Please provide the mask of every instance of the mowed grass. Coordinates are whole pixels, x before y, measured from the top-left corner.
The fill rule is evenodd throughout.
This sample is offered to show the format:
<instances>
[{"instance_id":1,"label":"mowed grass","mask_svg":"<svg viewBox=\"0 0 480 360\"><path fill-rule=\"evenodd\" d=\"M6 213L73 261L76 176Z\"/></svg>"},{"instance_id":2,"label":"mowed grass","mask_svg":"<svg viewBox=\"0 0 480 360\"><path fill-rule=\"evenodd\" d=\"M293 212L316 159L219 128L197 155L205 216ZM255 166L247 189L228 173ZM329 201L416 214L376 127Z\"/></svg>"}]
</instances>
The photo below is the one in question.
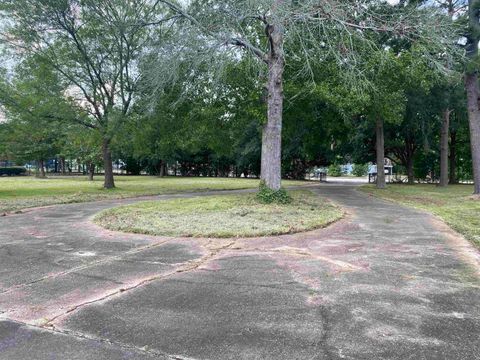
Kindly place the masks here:
<instances>
[{"instance_id":1,"label":"mowed grass","mask_svg":"<svg viewBox=\"0 0 480 360\"><path fill-rule=\"evenodd\" d=\"M473 186L463 185L451 185L445 188L427 184L420 184L416 185L389 185L386 190L378 190L370 185L362 187L361 190L378 197L396 202L400 204L409 206L428 211L438 216L442 219L451 227L473 242L478 247L480 247L480 199L472 196L473 190Z\"/></svg>"},{"instance_id":2,"label":"mowed grass","mask_svg":"<svg viewBox=\"0 0 480 360\"><path fill-rule=\"evenodd\" d=\"M143 202L107 210L97 215L94 221L105 228L118 231L156 235L183 237L212 237L216 238L235 237L247 237L293 233L305 231L323 227L343 217L343 211L326 200L309 191L292 191L293 202L285 205L273 204L262 204L257 201L255 194L225 195L208 196L184 199L165 200Z\"/></svg>"},{"instance_id":3,"label":"mowed grass","mask_svg":"<svg viewBox=\"0 0 480 360\"><path fill-rule=\"evenodd\" d=\"M44 179L37 179L33 177L0 177L0 213L12 212L27 208L57 204L94 201L99 200L163 194L190 192L202 192L212 190L232 190L257 188L260 180L252 179L224 178L192 178L170 177L162 178L146 176L116 176L116 189L107 190L103 189L103 178L99 176L91 182L84 177L75 176L73 177L55 177ZM299 181L284 181L283 186L299 185L303 183Z\"/></svg>"}]
</instances>

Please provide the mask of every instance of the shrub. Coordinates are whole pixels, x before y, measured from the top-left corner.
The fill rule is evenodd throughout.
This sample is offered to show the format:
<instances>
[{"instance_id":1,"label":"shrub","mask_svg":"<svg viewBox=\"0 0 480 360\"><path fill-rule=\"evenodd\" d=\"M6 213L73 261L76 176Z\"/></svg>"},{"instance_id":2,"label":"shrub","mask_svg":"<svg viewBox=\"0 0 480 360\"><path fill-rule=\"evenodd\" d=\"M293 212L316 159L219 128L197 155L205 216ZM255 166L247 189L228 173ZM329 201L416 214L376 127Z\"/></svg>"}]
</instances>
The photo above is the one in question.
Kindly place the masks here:
<instances>
[{"instance_id":1,"label":"shrub","mask_svg":"<svg viewBox=\"0 0 480 360\"><path fill-rule=\"evenodd\" d=\"M340 165L334 164L333 164L328 167L328 171L327 172L328 176L337 177L343 176L342 175L342 173Z\"/></svg>"},{"instance_id":2,"label":"shrub","mask_svg":"<svg viewBox=\"0 0 480 360\"><path fill-rule=\"evenodd\" d=\"M0 168L0 176L16 176L23 175L26 173L26 169L22 167L3 167L5 168Z\"/></svg>"},{"instance_id":3,"label":"shrub","mask_svg":"<svg viewBox=\"0 0 480 360\"><path fill-rule=\"evenodd\" d=\"M264 181L260 182L259 190L257 194L257 198L259 202L266 204L276 203L281 204L286 204L291 203L292 199L291 197L284 188L278 190L274 190L267 187Z\"/></svg>"},{"instance_id":4,"label":"shrub","mask_svg":"<svg viewBox=\"0 0 480 360\"><path fill-rule=\"evenodd\" d=\"M352 174L355 176L359 177L366 176L368 173L368 164L355 164L353 165Z\"/></svg>"}]
</instances>

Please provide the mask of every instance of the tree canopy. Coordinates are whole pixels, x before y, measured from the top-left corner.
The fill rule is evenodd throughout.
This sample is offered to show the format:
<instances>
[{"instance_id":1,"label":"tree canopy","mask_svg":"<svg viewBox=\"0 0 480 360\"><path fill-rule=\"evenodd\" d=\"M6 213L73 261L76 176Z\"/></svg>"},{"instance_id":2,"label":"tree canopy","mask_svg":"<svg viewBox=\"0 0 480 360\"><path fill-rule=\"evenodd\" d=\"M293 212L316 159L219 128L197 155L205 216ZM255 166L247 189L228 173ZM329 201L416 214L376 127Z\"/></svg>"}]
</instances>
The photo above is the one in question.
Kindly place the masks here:
<instances>
[{"instance_id":1,"label":"tree canopy","mask_svg":"<svg viewBox=\"0 0 480 360\"><path fill-rule=\"evenodd\" d=\"M476 50L470 46L476 35L475 25L470 27L464 1L401 1L396 4L372 0L331 1L243 0L195 0L188 2L157 0L128 1L124 0L3 0L0 4L0 13L6 28L0 38L18 65L4 75L0 87L0 100L9 121L0 125L5 153L21 162L70 158L94 170L97 165L105 170L105 188L114 187L112 161L120 162L129 173L175 174L205 176L261 176L270 189L279 190L281 177L302 178L315 167L348 162L380 164L385 156L403 168L409 180L439 177L439 165L445 174L445 138L450 155L450 182L468 176L472 164L465 98L461 82L462 72L476 74ZM466 36L470 59L467 66L463 58L462 35Z\"/></svg>"}]
</instances>

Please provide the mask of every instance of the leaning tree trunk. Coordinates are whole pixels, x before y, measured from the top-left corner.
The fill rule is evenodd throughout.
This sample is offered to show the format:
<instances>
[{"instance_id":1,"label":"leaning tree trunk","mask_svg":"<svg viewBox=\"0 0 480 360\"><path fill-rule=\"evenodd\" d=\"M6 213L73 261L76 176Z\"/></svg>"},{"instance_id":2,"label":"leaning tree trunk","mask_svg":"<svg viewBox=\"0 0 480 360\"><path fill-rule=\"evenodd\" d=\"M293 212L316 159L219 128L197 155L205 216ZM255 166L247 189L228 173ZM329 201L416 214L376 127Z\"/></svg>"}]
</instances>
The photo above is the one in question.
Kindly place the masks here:
<instances>
[{"instance_id":1,"label":"leaning tree trunk","mask_svg":"<svg viewBox=\"0 0 480 360\"><path fill-rule=\"evenodd\" d=\"M376 122L376 152L377 172L377 176L376 187L379 189L384 189L386 186L384 166L385 162L384 138L384 126L383 119L378 118Z\"/></svg>"},{"instance_id":2,"label":"leaning tree trunk","mask_svg":"<svg viewBox=\"0 0 480 360\"><path fill-rule=\"evenodd\" d=\"M104 139L102 145L102 152L104 168L105 175L104 180L104 188L106 189L110 189L115 187L114 180L113 171L112 158L110 148L110 140L108 139Z\"/></svg>"},{"instance_id":3,"label":"leaning tree trunk","mask_svg":"<svg viewBox=\"0 0 480 360\"><path fill-rule=\"evenodd\" d=\"M455 131L451 131L450 134L450 155L449 159L450 163L449 182L451 184L456 184L457 182L456 168L457 164L456 165L457 159L457 148L456 150L457 142L457 135Z\"/></svg>"},{"instance_id":4,"label":"leaning tree trunk","mask_svg":"<svg viewBox=\"0 0 480 360\"><path fill-rule=\"evenodd\" d=\"M271 47L268 59L268 101L267 122L263 128L262 139L261 178L270 189L277 190L281 189L281 142L283 109L283 80L284 64L283 41L283 29L280 24L273 26L269 29L270 47Z\"/></svg>"},{"instance_id":5,"label":"leaning tree trunk","mask_svg":"<svg viewBox=\"0 0 480 360\"><path fill-rule=\"evenodd\" d=\"M468 73L465 77L465 82L467 93L468 114L470 130L470 135L472 158L474 185L474 194L480 194L480 119L479 96L479 92L478 77L477 73Z\"/></svg>"},{"instance_id":6,"label":"leaning tree trunk","mask_svg":"<svg viewBox=\"0 0 480 360\"><path fill-rule=\"evenodd\" d=\"M439 186L443 187L447 186L449 181L448 167L449 138L449 134L450 118L451 110L447 109L443 111L442 118L441 134L440 143L440 177Z\"/></svg>"}]
</instances>

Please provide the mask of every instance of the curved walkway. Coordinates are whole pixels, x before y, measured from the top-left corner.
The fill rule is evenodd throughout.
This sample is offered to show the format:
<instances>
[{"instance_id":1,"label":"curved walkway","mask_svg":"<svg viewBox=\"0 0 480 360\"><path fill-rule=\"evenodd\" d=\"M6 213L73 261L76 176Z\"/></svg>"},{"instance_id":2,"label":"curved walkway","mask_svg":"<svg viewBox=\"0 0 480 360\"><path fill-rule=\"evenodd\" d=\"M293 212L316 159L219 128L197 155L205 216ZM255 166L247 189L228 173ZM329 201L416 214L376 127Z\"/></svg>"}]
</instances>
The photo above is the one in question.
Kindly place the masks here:
<instances>
[{"instance_id":1,"label":"curved walkway","mask_svg":"<svg viewBox=\"0 0 480 360\"><path fill-rule=\"evenodd\" d=\"M344 359L480 359L480 289L478 252L429 215L369 197L346 185L319 185L311 189L342 205L349 213L347 218L326 229L301 234L249 239L177 239L115 233L98 228L89 221L99 210L139 200L132 199L56 206L0 218L0 359Z\"/></svg>"}]
</instances>

